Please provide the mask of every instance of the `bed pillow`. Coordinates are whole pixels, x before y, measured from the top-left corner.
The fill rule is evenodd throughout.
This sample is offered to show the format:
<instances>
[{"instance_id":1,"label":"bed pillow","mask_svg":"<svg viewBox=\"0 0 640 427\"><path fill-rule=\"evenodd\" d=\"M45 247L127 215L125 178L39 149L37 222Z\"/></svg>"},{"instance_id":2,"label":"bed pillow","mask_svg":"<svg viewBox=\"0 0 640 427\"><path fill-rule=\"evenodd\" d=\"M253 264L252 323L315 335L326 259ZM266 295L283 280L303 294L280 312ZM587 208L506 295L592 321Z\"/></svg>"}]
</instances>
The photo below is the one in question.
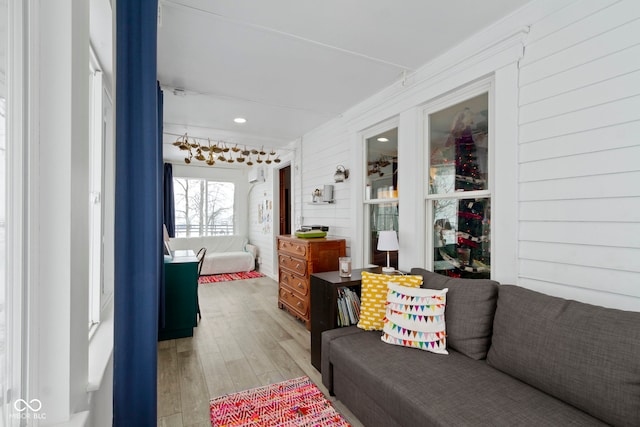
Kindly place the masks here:
<instances>
[{"instance_id":1,"label":"bed pillow","mask_svg":"<svg viewBox=\"0 0 640 427\"><path fill-rule=\"evenodd\" d=\"M446 345L445 310L447 289L438 290L419 288L409 288L389 283L388 288L385 318L383 320L384 325L383 330L382 341L390 344L416 348L440 354L447 354Z\"/></svg>"},{"instance_id":2,"label":"bed pillow","mask_svg":"<svg viewBox=\"0 0 640 427\"><path fill-rule=\"evenodd\" d=\"M361 302L360 319L356 327L366 330L383 330L383 319L385 315L385 305L387 298L387 284L390 282L400 284L407 287L418 288L422 283L422 276L377 274L376 273L362 272L361 289Z\"/></svg>"}]
</instances>

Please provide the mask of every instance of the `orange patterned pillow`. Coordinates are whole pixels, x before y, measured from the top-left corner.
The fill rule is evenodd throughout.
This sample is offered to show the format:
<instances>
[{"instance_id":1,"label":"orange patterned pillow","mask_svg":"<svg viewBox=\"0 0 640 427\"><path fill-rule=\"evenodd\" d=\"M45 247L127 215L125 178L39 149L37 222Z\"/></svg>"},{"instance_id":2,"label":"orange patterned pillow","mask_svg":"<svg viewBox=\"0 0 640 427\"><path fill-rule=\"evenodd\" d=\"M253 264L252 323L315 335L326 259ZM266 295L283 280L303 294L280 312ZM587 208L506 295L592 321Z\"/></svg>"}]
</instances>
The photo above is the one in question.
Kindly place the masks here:
<instances>
[{"instance_id":1,"label":"orange patterned pillow","mask_svg":"<svg viewBox=\"0 0 640 427\"><path fill-rule=\"evenodd\" d=\"M384 325L383 321L386 310L385 304L387 299L387 295L388 283L393 283L413 288L417 288L421 286L423 279L421 275L393 275L362 272L361 291L361 300L360 319L356 327L366 330L382 330Z\"/></svg>"}]
</instances>

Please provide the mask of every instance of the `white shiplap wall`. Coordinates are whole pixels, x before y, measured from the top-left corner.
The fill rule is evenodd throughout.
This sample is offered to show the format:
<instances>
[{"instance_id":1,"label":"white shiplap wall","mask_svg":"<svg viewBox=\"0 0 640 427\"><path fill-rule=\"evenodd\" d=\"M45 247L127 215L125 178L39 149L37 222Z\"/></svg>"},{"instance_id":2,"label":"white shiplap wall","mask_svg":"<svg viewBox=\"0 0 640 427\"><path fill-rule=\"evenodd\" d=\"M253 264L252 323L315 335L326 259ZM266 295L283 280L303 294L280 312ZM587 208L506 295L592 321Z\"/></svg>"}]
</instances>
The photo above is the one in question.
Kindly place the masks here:
<instances>
[{"instance_id":1,"label":"white shiplap wall","mask_svg":"<svg viewBox=\"0 0 640 427\"><path fill-rule=\"evenodd\" d=\"M270 223L266 225L260 222L258 207L266 201L274 204L278 200L274 198L274 169L265 167L265 182L258 182L253 184L249 184L248 202L249 239L252 244L258 247L259 267L259 271L277 281L277 272L274 268L275 253L274 252L274 235L277 231L278 223L274 217L272 209Z\"/></svg>"},{"instance_id":2,"label":"white shiplap wall","mask_svg":"<svg viewBox=\"0 0 640 427\"><path fill-rule=\"evenodd\" d=\"M300 166L294 179L301 184L295 190L296 219L305 224L319 223L329 225L333 234L346 237L352 253L359 254L361 244L358 170L362 170L357 148L360 132L390 118L400 117L399 131L409 156L424 143L420 120L422 108L439 97L492 74L495 82L496 205L494 234L496 278L547 293L590 303L640 311L640 185L640 144L640 1L588 0L565 1L537 0L502 22L484 31L416 72L403 87L394 84L302 138L296 157ZM337 163L357 172L347 182L335 185L337 204L325 206L309 205L312 190L330 182ZM423 205L419 192L400 192L400 204L412 212L399 227L420 237L425 231ZM425 237L404 240L402 252L411 256L411 267L425 252ZM406 183L422 177L422 162L414 157L406 158L401 168ZM518 28L525 28L528 34L522 42Z\"/></svg>"},{"instance_id":3,"label":"white shiplap wall","mask_svg":"<svg viewBox=\"0 0 640 427\"><path fill-rule=\"evenodd\" d=\"M640 2L630 0L616 1L580 1L531 26L519 75L519 283L524 286L569 298L638 311L640 307L640 161Z\"/></svg>"},{"instance_id":4,"label":"white shiplap wall","mask_svg":"<svg viewBox=\"0 0 640 427\"><path fill-rule=\"evenodd\" d=\"M333 178L337 165L342 165L347 169L351 169L351 147L350 134L338 119L332 126L324 127L306 135L303 141L301 152L301 168L303 172L298 206L303 226L316 224L329 226L329 235L346 239L348 256L350 252L351 242L354 236L351 222L352 212L351 200L353 179L348 179L341 183L335 183ZM334 185L334 204L311 204L313 190L317 188L322 189L327 184Z\"/></svg>"}]
</instances>

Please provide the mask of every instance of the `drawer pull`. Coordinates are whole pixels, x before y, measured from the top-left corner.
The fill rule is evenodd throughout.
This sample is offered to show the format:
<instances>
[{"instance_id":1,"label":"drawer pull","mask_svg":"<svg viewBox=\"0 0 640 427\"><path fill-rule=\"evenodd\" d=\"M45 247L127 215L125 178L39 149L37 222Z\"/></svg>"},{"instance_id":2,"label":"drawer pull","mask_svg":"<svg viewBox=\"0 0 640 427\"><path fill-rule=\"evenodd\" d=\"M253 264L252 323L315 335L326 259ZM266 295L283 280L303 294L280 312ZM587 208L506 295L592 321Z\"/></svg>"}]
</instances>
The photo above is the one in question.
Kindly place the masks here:
<instances>
[{"instance_id":1,"label":"drawer pull","mask_svg":"<svg viewBox=\"0 0 640 427\"><path fill-rule=\"evenodd\" d=\"M302 308L303 304L301 302L297 302L297 306L300 308Z\"/></svg>"},{"instance_id":2,"label":"drawer pull","mask_svg":"<svg viewBox=\"0 0 640 427\"><path fill-rule=\"evenodd\" d=\"M302 288L304 287L302 283L298 282L298 285L297 285L300 289L304 289Z\"/></svg>"}]
</instances>

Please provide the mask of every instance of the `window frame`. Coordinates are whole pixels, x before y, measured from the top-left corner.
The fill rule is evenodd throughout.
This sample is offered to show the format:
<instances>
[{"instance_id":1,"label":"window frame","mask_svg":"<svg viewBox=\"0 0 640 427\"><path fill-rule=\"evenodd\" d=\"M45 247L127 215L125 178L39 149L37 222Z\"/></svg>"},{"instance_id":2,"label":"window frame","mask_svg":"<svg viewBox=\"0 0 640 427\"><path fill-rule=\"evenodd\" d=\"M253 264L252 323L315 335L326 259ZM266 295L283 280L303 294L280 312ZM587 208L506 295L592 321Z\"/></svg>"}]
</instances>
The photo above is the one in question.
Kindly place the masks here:
<instances>
[{"instance_id":1,"label":"window frame","mask_svg":"<svg viewBox=\"0 0 640 427\"><path fill-rule=\"evenodd\" d=\"M95 205L99 205L95 212L89 214L90 261L89 292L88 308L89 334L90 339L96 332L97 328L105 317L105 311L113 296L113 286L106 287L105 249L106 229L106 191L107 147L112 145L107 141L109 134L106 127L113 125L113 105L111 96L106 86L102 68L92 47L90 45L90 61L89 65L90 85L89 141L90 145L89 152L90 173L89 184L89 197L90 205L89 209L93 211ZM96 255L98 259L94 259L93 250L98 250Z\"/></svg>"},{"instance_id":2,"label":"window frame","mask_svg":"<svg viewBox=\"0 0 640 427\"><path fill-rule=\"evenodd\" d=\"M371 243L370 232L371 224L370 219L372 206L376 205L394 203L399 209L399 197L393 198L373 198L373 193L370 199L362 198L363 205L362 216L363 219L362 224L362 239L363 245L362 258L364 267L368 267L373 266L372 261L369 256ZM361 158L360 162L363 166L362 172L363 194L366 189L368 165L368 154L367 139L396 128L400 136L400 121L398 115L360 132L361 150ZM400 173L400 165L398 165L398 173ZM398 250L398 260L400 255ZM398 148L400 144L398 140Z\"/></svg>"},{"instance_id":3,"label":"window frame","mask_svg":"<svg viewBox=\"0 0 640 427\"><path fill-rule=\"evenodd\" d=\"M495 96L495 86L493 78L486 78L437 99L423 106L421 113L423 125L423 142L424 152L423 165L424 201L426 233L425 246L425 265L428 270L434 271L433 249L434 245L433 218L433 201L446 199L451 200L457 200L475 198L488 198L491 204L494 198L495 180L495 108L494 104ZM429 116L442 110L485 93L488 97L488 149L487 164L489 184L486 190L463 191L447 193L430 194L429 173L431 166L431 157ZM490 236L490 252L495 255L495 237L492 229ZM493 260L490 267L490 277L493 278L495 273Z\"/></svg>"},{"instance_id":4,"label":"window frame","mask_svg":"<svg viewBox=\"0 0 640 427\"><path fill-rule=\"evenodd\" d=\"M177 221L176 219L176 232L175 237L203 237L225 235L237 235L238 228L237 217L237 203L238 183L232 180L216 179L212 179L204 177L186 176L173 176L174 196L174 204L176 199L176 184L175 180L180 179L196 181L204 181L207 185L210 183L218 183L229 184L233 186L233 195L232 199L233 207L233 212L231 216L233 222L232 229L230 234L218 234L192 235L178 236Z\"/></svg>"}]
</instances>

